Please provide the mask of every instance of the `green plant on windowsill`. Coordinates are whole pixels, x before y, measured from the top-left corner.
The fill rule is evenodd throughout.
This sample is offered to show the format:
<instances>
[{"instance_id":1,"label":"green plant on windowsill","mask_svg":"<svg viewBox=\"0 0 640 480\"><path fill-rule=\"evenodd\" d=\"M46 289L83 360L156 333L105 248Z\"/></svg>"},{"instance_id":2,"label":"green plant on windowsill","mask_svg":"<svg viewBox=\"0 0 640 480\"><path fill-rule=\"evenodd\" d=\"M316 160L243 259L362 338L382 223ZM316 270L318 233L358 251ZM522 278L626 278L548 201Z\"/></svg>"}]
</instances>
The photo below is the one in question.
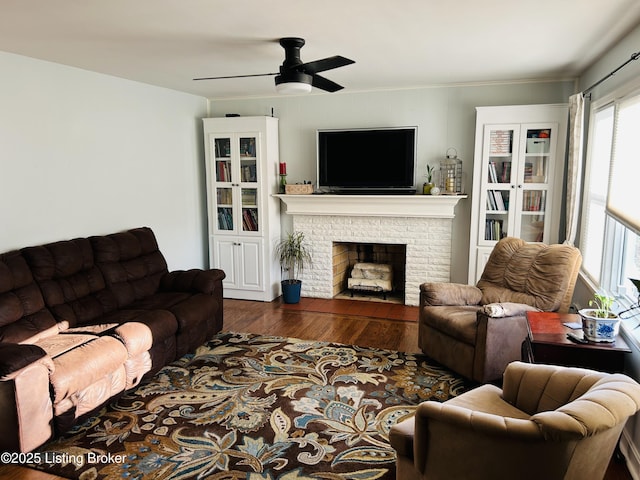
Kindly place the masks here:
<instances>
[{"instance_id":1,"label":"green plant on windowsill","mask_svg":"<svg viewBox=\"0 0 640 480\"><path fill-rule=\"evenodd\" d=\"M593 299L589 301L589 307L595 307L592 311L594 317L601 318L615 318L616 316L612 311L615 299L605 294L595 293Z\"/></svg>"},{"instance_id":2,"label":"green plant on windowsill","mask_svg":"<svg viewBox=\"0 0 640 480\"><path fill-rule=\"evenodd\" d=\"M603 293L595 293L593 299L589 301L589 308L581 309L579 313L582 319L582 328L584 336L587 340L595 342L614 342L619 332L620 319L618 315L612 311L613 306L615 302L614 298Z\"/></svg>"}]
</instances>

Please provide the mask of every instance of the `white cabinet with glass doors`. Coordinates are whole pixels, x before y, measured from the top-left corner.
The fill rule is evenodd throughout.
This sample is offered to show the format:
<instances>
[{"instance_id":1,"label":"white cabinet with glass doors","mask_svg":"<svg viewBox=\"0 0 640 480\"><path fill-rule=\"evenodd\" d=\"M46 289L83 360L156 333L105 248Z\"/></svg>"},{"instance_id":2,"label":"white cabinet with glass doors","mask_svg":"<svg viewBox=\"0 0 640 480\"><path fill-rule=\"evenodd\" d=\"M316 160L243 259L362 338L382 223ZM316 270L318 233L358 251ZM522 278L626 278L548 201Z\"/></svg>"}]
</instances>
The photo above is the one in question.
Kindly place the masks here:
<instances>
[{"instance_id":1,"label":"white cabinet with glass doors","mask_svg":"<svg viewBox=\"0 0 640 480\"><path fill-rule=\"evenodd\" d=\"M560 210L565 160L565 148L568 111L566 105L532 105L528 106L477 107L476 134L469 264L469 282L475 284L479 279L494 245L502 238L507 236L520 238L528 242L557 243L559 234Z\"/></svg>"},{"instance_id":2,"label":"white cabinet with glass doors","mask_svg":"<svg viewBox=\"0 0 640 480\"><path fill-rule=\"evenodd\" d=\"M277 191L277 171L279 162L278 145L278 119L271 117L232 117L228 118L208 118L203 120L205 143L210 264L225 271L226 277L223 283L225 297L254 300L271 301L279 295L280 276L279 265L275 261L272 249L280 235L279 201L271 195Z\"/></svg>"}]
</instances>

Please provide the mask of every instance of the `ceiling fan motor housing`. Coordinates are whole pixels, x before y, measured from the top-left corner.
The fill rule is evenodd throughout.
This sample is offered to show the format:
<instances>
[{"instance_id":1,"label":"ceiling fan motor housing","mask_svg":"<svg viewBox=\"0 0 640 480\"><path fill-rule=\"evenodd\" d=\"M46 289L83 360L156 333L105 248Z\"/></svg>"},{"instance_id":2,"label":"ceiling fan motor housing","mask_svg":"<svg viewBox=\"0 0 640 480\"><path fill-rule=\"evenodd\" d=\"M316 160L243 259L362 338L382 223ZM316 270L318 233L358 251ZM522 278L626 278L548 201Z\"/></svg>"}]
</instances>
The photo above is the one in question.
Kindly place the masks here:
<instances>
[{"instance_id":1,"label":"ceiling fan motor housing","mask_svg":"<svg viewBox=\"0 0 640 480\"><path fill-rule=\"evenodd\" d=\"M312 76L303 72L293 70L289 70L275 77L275 84L278 85L282 83L291 83L293 82L298 83L302 83L311 85L313 80Z\"/></svg>"}]
</instances>

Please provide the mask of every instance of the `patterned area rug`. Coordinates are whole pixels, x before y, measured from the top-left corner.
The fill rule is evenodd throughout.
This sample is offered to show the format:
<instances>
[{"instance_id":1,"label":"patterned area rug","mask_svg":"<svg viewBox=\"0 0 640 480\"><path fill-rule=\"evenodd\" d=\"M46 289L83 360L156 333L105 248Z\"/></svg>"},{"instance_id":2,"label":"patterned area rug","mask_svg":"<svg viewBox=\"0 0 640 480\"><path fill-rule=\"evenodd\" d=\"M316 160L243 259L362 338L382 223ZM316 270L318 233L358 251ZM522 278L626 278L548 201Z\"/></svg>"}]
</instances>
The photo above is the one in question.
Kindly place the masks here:
<instances>
[{"instance_id":1,"label":"patterned area rug","mask_svg":"<svg viewBox=\"0 0 640 480\"><path fill-rule=\"evenodd\" d=\"M464 381L443 368L429 364L426 358L418 355L339 344L249 334L221 333L196 351L162 369L153 379L120 398L62 438L48 444L38 452L44 461L35 467L68 478L190 479L194 478L270 480L337 479L395 479L395 453L388 443L388 431L392 425L412 414L417 404L425 400L443 401L470 388Z\"/></svg>"}]
</instances>

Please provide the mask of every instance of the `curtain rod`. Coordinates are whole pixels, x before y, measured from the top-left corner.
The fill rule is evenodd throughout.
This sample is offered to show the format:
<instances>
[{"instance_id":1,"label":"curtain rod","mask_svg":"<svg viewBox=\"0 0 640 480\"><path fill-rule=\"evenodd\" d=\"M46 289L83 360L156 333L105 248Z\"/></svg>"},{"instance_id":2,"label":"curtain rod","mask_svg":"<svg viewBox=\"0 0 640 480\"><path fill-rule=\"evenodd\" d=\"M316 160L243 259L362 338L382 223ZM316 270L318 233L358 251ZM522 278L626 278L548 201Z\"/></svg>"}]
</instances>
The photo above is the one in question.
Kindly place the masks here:
<instances>
[{"instance_id":1,"label":"curtain rod","mask_svg":"<svg viewBox=\"0 0 640 480\"><path fill-rule=\"evenodd\" d=\"M640 56L640 52L635 52L637 53L633 53L629 59L618 67L605 76L589 87L582 92L583 96L586 96L590 94L590 91L608 79L613 76L620 70L633 61L637 60Z\"/></svg>"}]
</instances>

